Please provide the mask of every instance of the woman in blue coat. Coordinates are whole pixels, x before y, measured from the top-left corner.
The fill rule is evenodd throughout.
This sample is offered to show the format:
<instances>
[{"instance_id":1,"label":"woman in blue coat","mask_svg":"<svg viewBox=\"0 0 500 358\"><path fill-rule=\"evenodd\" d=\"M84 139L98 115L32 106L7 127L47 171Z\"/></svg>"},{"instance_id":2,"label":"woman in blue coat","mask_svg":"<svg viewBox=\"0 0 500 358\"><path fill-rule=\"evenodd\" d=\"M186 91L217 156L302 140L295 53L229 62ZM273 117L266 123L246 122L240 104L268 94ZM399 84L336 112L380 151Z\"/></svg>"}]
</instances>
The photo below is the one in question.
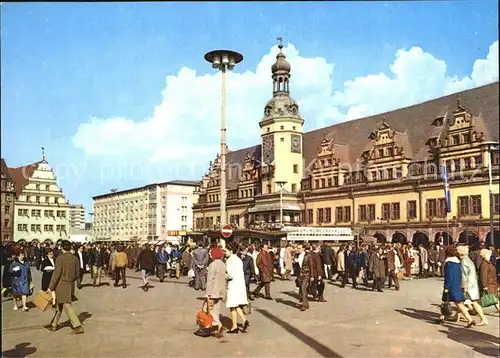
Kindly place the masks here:
<instances>
[{"instance_id":1,"label":"woman in blue coat","mask_svg":"<svg viewBox=\"0 0 500 358\"><path fill-rule=\"evenodd\" d=\"M470 317L468 310L464 305L465 297L462 288L462 269L460 260L459 260L456 246L451 245L446 248L445 253L446 259L444 265L444 296L448 302L454 302L460 312L467 320L467 327L469 328L475 325L475 321Z\"/></svg>"},{"instance_id":2,"label":"woman in blue coat","mask_svg":"<svg viewBox=\"0 0 500 358\"><path fill-rule=\"evenodd\" d=\"M31 273L30 269L29 264L25 259L25 255L23 251L19 251L16 255L16 259L10 266L9 271L11 275L12 283L12 290L14 306L14 310L18 310L18 300L20 296L22 301L23 307L23 311L28 311L26 304L27 295L31 295Z\"/></svg>"}]
</instances>

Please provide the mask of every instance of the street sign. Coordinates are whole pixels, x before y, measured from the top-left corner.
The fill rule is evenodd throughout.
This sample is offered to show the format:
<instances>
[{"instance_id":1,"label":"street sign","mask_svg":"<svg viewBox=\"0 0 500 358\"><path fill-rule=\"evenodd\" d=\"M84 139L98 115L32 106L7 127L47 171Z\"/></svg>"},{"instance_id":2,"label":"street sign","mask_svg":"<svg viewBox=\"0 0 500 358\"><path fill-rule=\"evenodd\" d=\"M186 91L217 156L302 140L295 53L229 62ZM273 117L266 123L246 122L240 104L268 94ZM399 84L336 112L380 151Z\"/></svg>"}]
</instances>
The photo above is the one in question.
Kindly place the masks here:
<instances>
[{"instance_id":1,"label":"street sign","mask_svg":"<svg viewBox=\"0 0 500 358\"><path fill-rule=\"evenodd\" d=\"M231 237L233 230L231 225L227 224L226 224L222 226L221 230L221 234L223 238L227 238Z\"/></svg>"}]
</instances>

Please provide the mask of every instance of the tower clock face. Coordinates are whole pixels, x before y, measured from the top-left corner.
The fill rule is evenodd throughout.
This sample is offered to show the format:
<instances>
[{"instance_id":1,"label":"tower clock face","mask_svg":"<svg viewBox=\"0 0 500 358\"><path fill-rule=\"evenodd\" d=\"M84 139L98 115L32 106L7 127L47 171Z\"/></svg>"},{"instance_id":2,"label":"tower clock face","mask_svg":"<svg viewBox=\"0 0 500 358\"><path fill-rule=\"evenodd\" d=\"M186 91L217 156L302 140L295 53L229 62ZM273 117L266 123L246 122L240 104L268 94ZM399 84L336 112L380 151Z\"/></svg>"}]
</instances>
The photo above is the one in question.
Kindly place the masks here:
<instances>
[{"instance_id":1,"label":"tower clock face","mask_svg":"<svg viewBox=\"0 0 500 358\"><path fill-rule=\"evenodd\" d=\"M267 164L273 163L274 159L274 137L273 135L269 135L264 137L263 136L262 148L262 152L263 162Z\"/></svg>"},{"instance_id":2,"label":"tower clock face","mask_svg":"<svg viewBox=\"0 0 500 358\"><path fill-rule=\"evenodd\" d=\"M291 137L291 152L294 153L301 153L301 139L300 135L296 134L292 134Z\"/></svg>"}]
</instances>

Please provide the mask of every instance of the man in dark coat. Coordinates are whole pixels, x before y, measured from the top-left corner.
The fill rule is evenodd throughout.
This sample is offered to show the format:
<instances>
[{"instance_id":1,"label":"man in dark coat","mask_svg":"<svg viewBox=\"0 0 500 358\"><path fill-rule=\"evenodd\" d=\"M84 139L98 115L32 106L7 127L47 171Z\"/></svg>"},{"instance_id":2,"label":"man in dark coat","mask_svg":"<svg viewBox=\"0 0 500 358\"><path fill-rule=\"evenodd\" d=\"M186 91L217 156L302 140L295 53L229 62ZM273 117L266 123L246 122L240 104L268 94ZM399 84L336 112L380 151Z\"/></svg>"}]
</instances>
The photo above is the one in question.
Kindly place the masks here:
<instances>
[{"instance_id":1,"label":"man in dark coat","mask_svg":"<svg viewBox=\"0 0 500 358\"><path fill-rule=\"evenodd\" d=\"M77 286L79 289L82 288L82 284L83 278L84 275L86 270L86 266L88 265L88 257L87 252L84 251L84 247L83 245L79 245L77 250L75 253L76 258L79 260L79 265L78 263L79 269L79 273L77 282Z\"/></svg>"},{"instance_id":2,"label":"man in dark coat","mask_svg":"<svg viewBox=\"0 0 500 358\"><path fill-rule=\"evenodd\" d=\"M197 248L193 251L192 256L192 261L193 269L195 277L195 281L194 286L195 290L200 290L200 289L204 291L206 288L207 275L207 271L209 260L209 251L203 247L203 244L200 240L197 244Z\"/></svg>"},{"instance_id":3,"label":"man in dark coat","mask_svg":"<svg viewBox=\"0 0 500 358\"><path fill-rule=\"evenodd\" d=\"M388 283L388 288L391 288L392 284L393 280L394 281L394 285L396 290L399 291L400 288L399 283L396 272L396 256L398 256L399 258L399 262L402 262L402 258L399 255L399 254L396 248L393 244L389 244L387 247L387 262L388 278L389 276Z\"/></svg>"},{"instance_id":4,"label":"man in dark coat","mask_svg":"<svg viewBox=\"0 0 500 358\"><path fill-rule=\"evenodd\" d=\"M240 251L241 258L243 263L243 269L246 288L247 292L247 296L249 300L253 300L253 297L251 296L250 289L250 283L253 276L255 275L253 258L252 257L248 252L248 248L247 246L243 246Z\"/></svg>"},{"instance_id":5,"label":"man in dark coat","mask_svg":"<svg viewBox=\"0 0 500 358\"><path fill-rule=\"evenodd\" d=\"M259 271L260 281L258 285L253 292L255 298L259 297L260 290L264 287L265 291L265 299L272 300L270 292L270 283L273 278L273 255L268 250L268 245L263 245L256 259L256 265Z\"/></svg>"},{"instance_id":6,"label":"man in dark coat","mask_svg":"<svg viewBox=\"0 0 500 358\"><path fill-rule=\"evenodd\" d=\"M350 247L345 251L345 268L344 275L341 287L345 287L348 282L349 276L351 277L352 281L352 287L355 288L357 287L357 277L359 273L358 264L358 255L355 248Z\"/></svg>"},{"instance_id":7,"label":"man in dark coat","mask_svg":"<svg viewBox=\"0 0 500 358\"><path fill-rule=\"evenodd\" d=\"M326 302L323 295L324 295L325 283L324 284L325 277L325 273L324 268L326 265L322 262L321 250L319 246L313 243L312 248L311 253L310 253L313 265L312 276L314 279L311 286L311 290L315 299L319 302Z\"/></svg>"},{"instance_id":8,"label":"man in dark coat","mask_svg":"<svg viewBox=\"0 0 500 358\"><path fill-rule=\"evenodd\" d=\"M148 292L149 286L149 280L148 275L153 274L155 267L155 252L151 248L149 244L146 244L144 248L139 255L139 263L141 271L141 277L144 283L143 290Z\"/></svg>"},{"instance_id":9,"label":"man in dark coat","mask_svg":"<svg viewBox=\"0 0 500 358\"><path fill-rule=\"evenodd\" d=\"M373 285L372 290L374 291L376 288L378 292L383 292L382 288L384 284L386 277L386 263L384 251L382 245L376 249L376 250L370 257L369 265L369 269L373 276Z\"/></svg>"},{"instance_id":10,"label":"man in dark coat","mask_svg":"<svg viewBox=\"0 0 500 358\"><path fill-rule=\"evenodd\" d=\"M300 310L303 311L309 309L308 294L308 290L309 286L314 279L313 274L313 264L310 253L310 247L307 243L305 248L303 244L297 245L297 250L298 254L297 261L300 268L300 271L298 279L299 289L299 294L301 302Z\"/></svg>"},{"instance_id":11,"label":"man in dark coat","mask_svg":"<svg viewBox=\"0 0 500 358\"><path fill-rule=\"evenodd\" d=\"M330 245L329 245L325 243L321 246L321 257L324 267L325 275L326 275L325 279L331 280L332 276L332 269L334 262L334 252Z\"/></svg>"},{"instance_id":12,"label":"man in dark coat","mask_svg":"<svg viewBox=\"0 0 500 358\"><path fill-rule=\"evenodd\" d=\"M89 259L89 264L91 268L92 275L93 281L93 286L100 286L101 284L102 268L106 266L107 262L104 260L106 259L104 251L101 246L101 244L97 244L97 246L93 246L90 250Z\"/></svg>"},{"instance_id":13,"label":"man in dark coat","mask_svg":"<svg viewBox=\"0 0 500 358\"><path fill-rule=\"evenodd\" d=\"M49 285L48 292L54 292L56 309L55 314L49 326L45 327L51 331L57 331L59 322L63 309L70 320L73 330L72 332L76 334L80 334L84 332L80 321L72 306L72 300L74 292L74 285L79 276L79 262L76 256L70 254L71 244L68 240L64 240L62 246L62 253L60 253L55 262L55 269Z\"/></svg>"}]
</instances>

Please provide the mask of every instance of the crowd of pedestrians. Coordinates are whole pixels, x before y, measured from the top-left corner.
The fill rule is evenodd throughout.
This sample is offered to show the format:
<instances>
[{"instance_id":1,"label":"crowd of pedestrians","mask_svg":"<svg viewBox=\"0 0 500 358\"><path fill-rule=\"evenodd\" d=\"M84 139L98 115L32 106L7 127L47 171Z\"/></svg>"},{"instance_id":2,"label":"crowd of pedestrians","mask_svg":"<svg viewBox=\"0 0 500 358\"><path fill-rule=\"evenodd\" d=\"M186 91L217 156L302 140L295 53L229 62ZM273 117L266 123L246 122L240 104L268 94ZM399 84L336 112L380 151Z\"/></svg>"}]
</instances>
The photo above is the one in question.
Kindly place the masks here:
<instances>
[{"instance_id":1,"label":"crowd of pedestrians","mask_svg":"<svg viewBox=\"0 0 500 358\"><path fill-rule=\"evenodd\" d=\"M63 311L69 316L74 333L84 333L81 324L71 305L74 294L74 286L81 288L85 285L101 287L103 278L109 277L116 287L127 288L126 269L140 272L143 283L142 289L146 292L150 289L150 277L155 274L162 283L166 277L177 279L185 274L190 277L189 285L196 290L205 291L206 304L213 318L213 327L198 334L222 337L224 329L220 320L222 301L229 310L233 326L226 333L248 332L249 323L245 313L250 310L250 301L259 298L272 300L272 282L276 280L294 281L298 297L298 310L307 311L311 301L325 303L325 282L329 281L344 289L350 283L355 290L360 283L374 291L381 292L386 288L400 290L401 280L444 276L443 300L456 303L458 314L451 318L457 321L464 317L469 328L476 324L470 314L474 311L480 318L479 326L489 324L481 306L481 297L488 293L498 298L498 289L500 252L482 247L452 244L446 247L439 243L427 248L423 245L416 247L402 243L366 244L356 245L352 242L339 245L323 242L287 243L281 247L264 244L241 245L230 241L225 249L216 245L205 245L201 242L179 246L169 244L159 245L130 245L94 243L83 245L63 241L60 245L53 245L3 246L4 266L2 285L2 295L6 293L13 295L14 310L18 310L21 301L23 311L27 311L27 297L33 294L32 268L42 271L41 290L54 293L55 316L47 328L52 331L57 331L60 317ZM443 314L440 319L441 324L451 317ZM90 275L90 283L85 284L86 275Z\"/></svg>"}]
</instances>

